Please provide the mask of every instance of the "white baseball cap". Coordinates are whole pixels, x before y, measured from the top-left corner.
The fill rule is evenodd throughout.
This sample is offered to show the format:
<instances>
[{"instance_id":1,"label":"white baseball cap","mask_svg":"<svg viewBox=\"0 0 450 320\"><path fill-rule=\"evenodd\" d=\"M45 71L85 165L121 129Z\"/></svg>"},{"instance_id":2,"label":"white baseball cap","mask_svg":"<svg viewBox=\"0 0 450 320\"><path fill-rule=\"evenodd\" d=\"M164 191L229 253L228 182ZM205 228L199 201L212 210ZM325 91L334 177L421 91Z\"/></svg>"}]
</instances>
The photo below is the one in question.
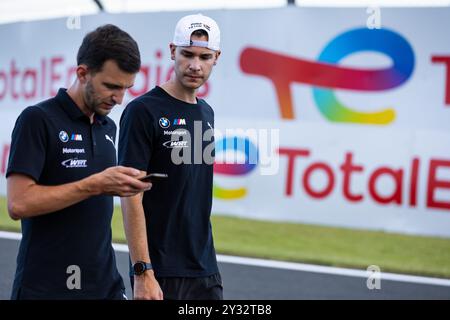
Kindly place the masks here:
<instances>
[{"instance_id":1,"label":"white baseball cap","mask_svg":"<svg viewBox=\"0 0 450 320\"><path fill-rule=\"evenodd\" d=\"M189 15L184 17L179 20L176 26L173 40L173 44L177 46L195 46L206 47L212 50L216 51L220 49L220 31L218 26L216 22L212 19L208 17L201 14L196 14L194 15ZM195 31L200 29L205 30L208 34L208 41L191 41L191 34Z\"/></svg>"}]
</instances>

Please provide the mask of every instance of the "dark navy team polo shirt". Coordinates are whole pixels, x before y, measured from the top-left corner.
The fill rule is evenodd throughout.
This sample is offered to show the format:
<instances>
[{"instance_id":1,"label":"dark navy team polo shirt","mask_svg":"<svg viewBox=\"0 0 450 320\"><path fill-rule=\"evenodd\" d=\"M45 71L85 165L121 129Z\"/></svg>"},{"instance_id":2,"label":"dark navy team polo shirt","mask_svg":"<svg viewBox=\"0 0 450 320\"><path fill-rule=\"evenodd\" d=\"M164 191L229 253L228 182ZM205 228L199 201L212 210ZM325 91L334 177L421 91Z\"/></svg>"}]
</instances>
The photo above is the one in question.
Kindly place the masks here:
<instances>
[{"instance_id":1,"label":"dark navy team polo shirt","mask_svg":"<svg viewBox=\"0 0 450 320\"><path fill-rule=\"evenodd\" d=\"M119 164L132 167L150 173L168 173L168 179L153 183L152 189L144 193L143 200L150 257L157 277L205 277L218 272L210 219L212 200L214 143L213 129L214 125L214 111L204 100L199 98L195 104L186 103L171 96L159 86L144 95L132 101L126 108L122 115L119 134ZM191 161L178 164L173 162L171 156L172 152L179 152ZM212 156L212 160L201 156L205 153ZM194 148L200 157L196 162ZM197 125L197 134L193 131Z\"/></svg>"},{"instance_id":2,"label":"dark navy team polo shirt","mask_svg":"<svg viewBox=\"0 0 450 320\"><path fill-rule=\"evenodd\" d=\"M111 222L113 211L113 196L100 195L85 200L61 210L47 214L22 220L22 239L17 260L17 269L11 298L40 299L107 299L117 295L123 288L123 282L116 268L115 256L111 244ZM110 118L96 115L93 125L87 116L83 114L64 89L60 89L56 97L50 99L25 109L17 119L12 135L9 163L6 176L16 173L27 175L35 180L39 185L54 186L77 181L116 165L116 152L114 144L116 133L116 126ZM71 266L79 267L81 289L69 289L68 283L76 283L68 278L75 273Z\"/></svg>"}]
</instances>

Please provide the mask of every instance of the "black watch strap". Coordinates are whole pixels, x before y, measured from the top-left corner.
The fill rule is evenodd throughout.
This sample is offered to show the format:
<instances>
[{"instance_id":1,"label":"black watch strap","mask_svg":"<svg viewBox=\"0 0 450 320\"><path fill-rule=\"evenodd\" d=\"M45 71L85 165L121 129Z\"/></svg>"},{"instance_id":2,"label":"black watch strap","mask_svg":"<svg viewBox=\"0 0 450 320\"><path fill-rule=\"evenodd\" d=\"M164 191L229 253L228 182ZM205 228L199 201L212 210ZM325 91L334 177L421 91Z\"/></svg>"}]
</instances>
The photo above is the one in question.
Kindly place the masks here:
<instances>
[{"instance_id":1,"label":"black watch strap","mask_svg":"<svg viewBox=\"0 0 450 320\"><path fill-rule=\"evenodd\" d=\"M153 268L151 263L147 263L142 261L137 261L132 267L132 268L130 271L130 276L139 275L143 274L146 270L149 270Z\"/></svg>"}]
</instances>

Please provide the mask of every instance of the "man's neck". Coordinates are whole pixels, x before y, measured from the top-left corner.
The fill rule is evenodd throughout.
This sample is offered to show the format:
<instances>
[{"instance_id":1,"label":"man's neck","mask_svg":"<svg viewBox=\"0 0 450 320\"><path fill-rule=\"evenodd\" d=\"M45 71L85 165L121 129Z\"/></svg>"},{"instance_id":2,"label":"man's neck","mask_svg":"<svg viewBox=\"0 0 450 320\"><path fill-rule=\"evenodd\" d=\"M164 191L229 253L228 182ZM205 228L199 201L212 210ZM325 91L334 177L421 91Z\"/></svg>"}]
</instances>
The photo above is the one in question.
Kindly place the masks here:
<instances>
[{"instance_id":1,"label":"man's neck","mask_svg":"<svg viewBox=\"0 0 450 320\"><path fill-rule=\"evenodd\" d=\"M194 89L190 90L184 87L177 81L173 79L161 85L161 88L165 90L165 91L173 97L177 99L188 103L195 104L197 103L196 94L196 90Z\"/></svg>"},{"instance_id":2,"label":"man's neck","mask_svg":"<svg viewBox=\"0 0 450 320\"><path fill-rule=\"evenodd\" d=\"M89 118L91 123L93 123L94 117L94 113L92 112L86 107L82 93L77 83L73 83L67 90L67 93L81 111Z\"/></svg>"}]
</instances>

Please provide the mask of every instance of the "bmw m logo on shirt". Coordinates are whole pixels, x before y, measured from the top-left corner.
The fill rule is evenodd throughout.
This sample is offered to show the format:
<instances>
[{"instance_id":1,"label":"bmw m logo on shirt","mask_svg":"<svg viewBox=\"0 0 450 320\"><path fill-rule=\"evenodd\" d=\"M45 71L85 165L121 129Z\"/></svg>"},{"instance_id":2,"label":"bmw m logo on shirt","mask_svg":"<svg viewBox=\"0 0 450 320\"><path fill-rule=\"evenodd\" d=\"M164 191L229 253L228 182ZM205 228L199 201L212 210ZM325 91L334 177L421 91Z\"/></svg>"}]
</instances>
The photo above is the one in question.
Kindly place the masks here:
<instances>
[{"instance_id":1,"label":"bmw m logo on shirt","mask_svg":"<svg viewBox=\"0 0 450 320\"><path fill-rule=\"evenodd\" d=\"M159 125L163 128L168 128L170 126L170 122L167 118L163 117L159 119Z\"/></svg>"},{"instance_id":2,"label":"bmw m logo on shirt","mask_svg":"<svg viewBox=\"0 0 450 320\"><path fill-rule=\"evenodd\" d=\"M81 134L72 134L71 137L71 139L69 140L74 141L83 141L82 136Z\"/></svg>"},{"instance_id":3,"label":"bmw m logo on shirt","mask_svg":"<svg viewBox=\"0 0 450 320\"><path fill-rule=\"evenodd\" d=\"M62 166L63 166L67 168L83 168L87 167L87 160L80 160L76 158L71 158L73 159L68 159L61 162Z\"/></svg>"},{"instance_id":4,"label":"bmw m logo on shirt","mask_svg":"<svg viewBox=\"0 0 450 320\"><path fill-rule=\"evenodd\" d=\"M62 131L59 132L59 137L61 141L65 143L69 140L69 137L67 133L68 132Z\"/></svg>"},{"instance_id":5,"label":"bmw m logo on shirt","mask_svg":"<svg viewBox=\"0 0 450 320\"><path fill-rule=\"evenodd\" d=\"M173 124L174 125L186 125L186 120L184 119L174 119Z\"/></svg>"}]
</instances>

